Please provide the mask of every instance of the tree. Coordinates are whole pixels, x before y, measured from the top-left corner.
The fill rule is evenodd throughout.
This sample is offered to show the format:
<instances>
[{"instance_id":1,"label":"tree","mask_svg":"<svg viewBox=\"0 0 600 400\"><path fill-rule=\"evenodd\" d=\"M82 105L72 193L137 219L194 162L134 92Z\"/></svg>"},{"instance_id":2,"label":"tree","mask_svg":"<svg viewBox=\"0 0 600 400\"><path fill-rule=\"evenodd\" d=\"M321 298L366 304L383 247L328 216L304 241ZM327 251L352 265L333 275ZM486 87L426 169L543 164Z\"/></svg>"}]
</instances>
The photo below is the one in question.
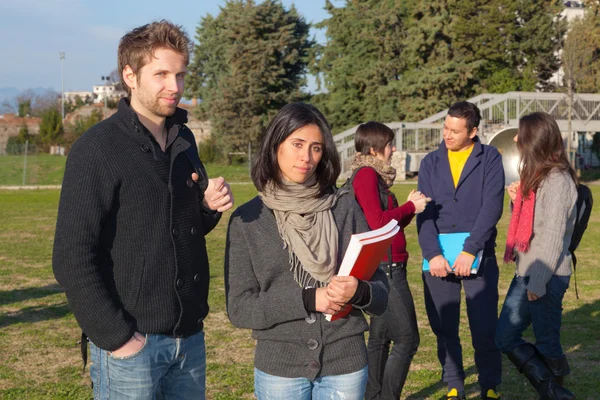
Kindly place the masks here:
<instances>
[{"instance_id":1,"label":"tree","mask_svg":"<svg viewBox=\"0 0 600 400\"><path fill-rule=\"evenodd\" d=\"M322 76L328 94L314 99L328 116L329 121L336 130L368 120L401 120L405 114L398 101L397 84L405 71L407 64L402 56L407 43L407 20L414 6L414 1L390 0L348 0L344 7L336 7L328 0L325 7L331 17L319 24L319 28L327 28L327 45L319 50L319 61L312 70Z\"/></svg>"},{"instance_id":2,"label":"tree","mask_svg":"<svg viewBox=\"0 0 600 400\"><path fill-rule=\"evenodd\" d=\"M561 62L564 73L564 86L568 89L569 85L574 92L582 92L593 93L597 92L600 87L600 13L598 9L598 5L593 2L588 7L583 18L577 18L570 23L568 32L565 40L561 55Z\"/></svg>"},{"instance_id":3,"label":"tree","mask_svg":"<svg viewBox=\"0 0 600 400\"><path fill-rule=\"evenodd\" d=\"M336 129L373 119L385 121L402 120L418 120L441 110L460 99L465 99L485 91L504 92L515 90L548 90L553 86L549 79L558 67L557 51L560 45L559 31L565 22L560 17L562 2L558 0L539 2L535 0L474 0L469 2L454 0L346 0L344 7L334 7L329 1L325 5L331 17L319 25L327 30L328 43L319 54L319 62L313 71L322 74L328 94L316 96L313 101L323 107Z\"/></svg>"},{"instance_id":4,"label":"tree","mask_svg":"<svg viewBox=\"0 0 600 400\"><path fill-rule=\"evenodd\" d=\"M60 104L59 100L61 96L55 91L50 89L40 93L36 93L31 89L27 89L19 94L14 101L17 105L18 115L22 117L29 115L29 116L40 117L49 109L59 109Z\"/></svg>"},{"instance_id":5,"label":"tree","mask_svg":"<svg viewBox=\"0 0 600 400\"><path fill-rule=\"evenodd\" d=\"M256 143L272 116L285 104L306 98L300 89L305 83L305 76L309 54L314 42L308 39L309 26L292 5L288 10L279 1L267 0L259 4L251 0L230 0L225 3L217 17L209 15L201 20L196 33L197 44L193 53L193 60L189 69L187 96L201 99L198 112L200 116L211 120L213 134L223 139L224 147L230 151L244 151L249 142Z\"/></svg>"},{"instance_id":6,"label":"tree","mask_svg":"<svg viewBox=\"0 0 600 400\"><path fill-rule=\"evenodd\" d=\"M51 108L53 109L49 109L42 114L42 118L39 129L39 136L41 143L47 147L53 144L58 144L64 132L63 129L62 119L60 114L56 108Z\"/></svg>"},{"instance_id":7,"label":"tree","mask_svg":"<svg viewBox=\"0 0 600 400\"><path fill-rule=\"evenodd\" d=\"M21 117L26 117L30 115L31 111L31 104L32 100L33 99L29 98L28 99L24 99L18 103L18 116Z\"/></svg>"}]
</instances>

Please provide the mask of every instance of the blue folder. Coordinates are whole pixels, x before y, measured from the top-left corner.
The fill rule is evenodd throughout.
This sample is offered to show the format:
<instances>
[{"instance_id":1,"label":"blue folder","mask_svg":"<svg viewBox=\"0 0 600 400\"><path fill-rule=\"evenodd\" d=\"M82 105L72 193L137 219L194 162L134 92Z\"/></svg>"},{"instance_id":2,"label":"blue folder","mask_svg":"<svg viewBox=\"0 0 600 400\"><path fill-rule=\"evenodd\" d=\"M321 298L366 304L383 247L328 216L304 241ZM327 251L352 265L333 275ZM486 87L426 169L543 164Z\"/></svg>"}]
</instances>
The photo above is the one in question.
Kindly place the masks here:
<instances>
[{"instance_id":1,"label":"blue folder","mask_svg":"<svg viewBox=\"0 0 600 400\"><path fill-rule=\"evenodd\" d=\"M458 233L439 234L438 239L443 256L446 258L451 268L459 254L463 251L464 241L470 236L470 232L462 232ZM475 257L470 274L477 274L481 260L483 251L479 251ZM428 272L429 270L429 263L425 258L423 260L422 270Z\"/></svg>"}]
</instances>

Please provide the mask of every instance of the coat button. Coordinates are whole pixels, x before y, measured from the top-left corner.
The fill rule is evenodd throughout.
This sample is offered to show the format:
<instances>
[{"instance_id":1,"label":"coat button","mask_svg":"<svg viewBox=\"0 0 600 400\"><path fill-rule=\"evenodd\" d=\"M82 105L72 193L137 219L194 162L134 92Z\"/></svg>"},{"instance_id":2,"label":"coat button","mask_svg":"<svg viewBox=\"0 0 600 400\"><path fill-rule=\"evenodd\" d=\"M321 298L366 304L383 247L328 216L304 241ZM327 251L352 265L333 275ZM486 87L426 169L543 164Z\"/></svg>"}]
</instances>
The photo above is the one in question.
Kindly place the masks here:
<instances>
[{"instance_id":1,"label":"coat button","mask_svg":"<svg viewBox=\"0 0 600 400\"><path fill-rule=\"evenodd\" d=\"M452 226L454 228L456 228L456 223L453 223Z\"/></svg>"},{"instance_id":2,"label":"coat button","mask_svg":"<svg viewBox=\"0 0 600 400\"><path fill-rule=\"evenodd\" d=\"M177 228L173 228L172 231L172 235L175 237L177 237L179 233Z\"/></svg>"},{"instance_id":3,"label":"coat button","mask_svg":"<svg viewBox=\"0 0 600 400\"><path fill-rule=\"evenodd\" d=\"M310 350L314 350L318 348L319 344L319 343L317 340L313 339L309 339L307 342L307 346Z\"/></svg>"},{"instance_id":4,"label":"coat button","mask_svg":"<svg viewBox=\"0 0 600 400\"><path fill-rule=\"evenodd\" d=\"M184 285L184 281L180 278L178 279L177 279L176 283L176 287L178 288L182 288Z\"/></svg>"},{"instance_id":5,"label":"coat button","mask_svg":"<svg viewBox=\"0 0 600 400\"><path fill-rule=\"evenodd\" d=\"M312 371L319 371L321 367L320 363L317 361L313 361L315 360L308 362L308 369Z\"/></svg>"},{"instance_id":6,"label":"coat button","mask_svg":"<svg viewBox=\"0 0 600 400\"><path fill-rule=\"evenodd\" d=\"M305 321L309 324L314 324L312 323L316 322L316 314L312 312L311 312L308 317L305 318Z\"/></svg>"},{"instance_id":7,"label":"coat button","mask_svg":"<svg viewBox=\"0 0 600 400\"><path fill-rule=\"evenodd\" d=\"M200 281L200 276L199 274L195 274L193 278L194 283L199 283Z\"/></svg>"},{"instance_id":8,"label":"coat button","mask_svg":"<svg viewBox=\"0 0 600 400\"><path fill-rule=\"evenodd\" d=\"M150 151L149 145L148 147L146 144L143 144L141 147L141 148L143 152L147 152Z\"/></svg>"},{"instance_id":9,"label":"coat button","mask_svg":"<svg viewBox=\"0 0 600 400\"><path fill-rule=\"evenodd\" d=\"M191 235L193 236L197 234L197 229L196 227L192 227L190 231Z\"/></svg>"},{"instance_id":10,"label":"coat button","mask_svg":"<svg viewBox=\"0 0 600 400\"><path fill-rule=\"evenodd\" d=\"M194 184L194 182L190 177L188 180L187 178L186 185L190 188L192 188Z\"/></svg>"}]
</instances>

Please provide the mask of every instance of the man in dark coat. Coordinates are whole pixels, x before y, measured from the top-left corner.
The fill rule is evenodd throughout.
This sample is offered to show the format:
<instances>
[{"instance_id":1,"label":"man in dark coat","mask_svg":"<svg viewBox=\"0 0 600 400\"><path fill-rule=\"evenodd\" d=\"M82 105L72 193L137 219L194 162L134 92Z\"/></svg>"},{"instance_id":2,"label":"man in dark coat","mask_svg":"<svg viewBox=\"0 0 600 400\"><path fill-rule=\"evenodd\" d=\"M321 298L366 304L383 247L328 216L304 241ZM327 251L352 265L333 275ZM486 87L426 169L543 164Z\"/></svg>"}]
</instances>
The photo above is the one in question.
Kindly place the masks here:
<instances>
[{"instance_id":1,"label":"man in dark coat","mask_svg":"<svg viewBox=\"0 0 600 400\"><path fill-rule=\"evenodd\" d=\"M92 362L90 370L96 398L153 399L158 393L164 397L204 398L206 365L203 326L208 309L209 268L205 237L217 224L223 212L233 206L233 196L223 178L209 179L199 158L193 135L186 125L187 112L177 107L184 90L184 78L189 58L190 40L181 28L166 21L159 21L134 29L121 39L118 52L119 72L128 96L119 102L117 113L91 128L74 145L69 154L61 192L53 257L53 269L57 280L64 287L68 301L78 322L90 341Z\"/></svg>"},{"instance_id":2,"label":"man in dark coat","mask_svg":"<svg viewBox=\"0 0 600 400\"><path fill-rule=\"evenodd\" d=\"M465 400L464 384L465 374L462 359L462 349L459 336L461 289L465 290L466 305L482 399L491 400L500 398L496 389L501 380L501 354L494 342L497 321L499 272L495 254L496 225L502 214L504 197L504 173L501 156L496 148L482 144L477 136L481 116L476 104L463 101L451 105L444 122L443 140L437 150L430 153L423 159L419 171L418 189L432 200L425 210L417 216L418 236L423 258L429 262L429 272L423 272L426 309L431 327L437 338L438 357L442 366L442 379L448 386L447 400ZM438 241L438 234L467 234L456 260L447 260ZM481 258L477 274L472 272L472 266L478 254Z\"/></svg>"}]
</instances>

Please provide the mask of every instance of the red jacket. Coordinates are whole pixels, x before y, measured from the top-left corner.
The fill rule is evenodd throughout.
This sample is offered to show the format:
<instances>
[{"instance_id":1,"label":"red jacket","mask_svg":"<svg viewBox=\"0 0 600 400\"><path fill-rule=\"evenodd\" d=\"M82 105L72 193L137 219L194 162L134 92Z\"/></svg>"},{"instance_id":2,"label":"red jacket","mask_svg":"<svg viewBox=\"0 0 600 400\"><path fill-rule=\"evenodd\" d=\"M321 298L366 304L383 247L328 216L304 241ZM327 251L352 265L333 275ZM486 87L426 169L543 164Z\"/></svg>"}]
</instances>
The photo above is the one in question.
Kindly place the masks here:
<instances>
[{"instance_id":1,"label":"red jacket","mask_svg":"<svg viewBox=\"0 0 600 400\"><path fill-rule=\"evenodd\" d=\"M379 179L377 173L373 168L367 167L359 170L356 174L352 183L356 198L364 214L370 229L376 229L381 227L388 223L391 219L395 219L399 222L401 229L392 242L392 262L406 262L409 256L406 247L406 240L404 232L404 228L411 222L415 214L415 205L411 202L407 202L399 207L394 195L388 190L388 209L383 211L380 199ZM387 254L384 260L387 261Z\"/></svg>"}]
</instances>

